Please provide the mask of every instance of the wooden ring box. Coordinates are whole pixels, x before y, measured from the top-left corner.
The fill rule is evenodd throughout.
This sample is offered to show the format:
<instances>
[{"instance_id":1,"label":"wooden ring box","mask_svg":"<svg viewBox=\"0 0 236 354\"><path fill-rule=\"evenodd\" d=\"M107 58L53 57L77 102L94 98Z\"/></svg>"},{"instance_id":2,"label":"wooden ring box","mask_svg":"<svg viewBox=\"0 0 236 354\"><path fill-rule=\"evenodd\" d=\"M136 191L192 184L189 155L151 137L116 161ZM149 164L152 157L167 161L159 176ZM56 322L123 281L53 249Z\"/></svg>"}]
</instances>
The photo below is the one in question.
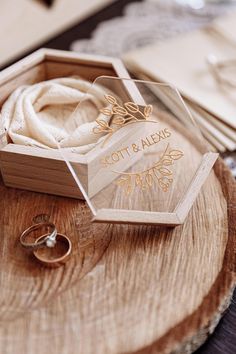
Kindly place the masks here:
<instances>
[{"instance_id":1,"label":"wooden ring box","mask_svg":"<svg viewBox=\"0 0 236 354\"><path fill-rule=\"evenodd\" d=\"M13 144L5 134L0 132L0 168L3 179L6 186L38 192L82 199L84 199L74 179L68 169L58 150L50 151L33 147ZM120 59L98 56L84 55L70 52L48 49L40 49L4 70L0 74L0 107L12 92L21 85L32 84L42 81L62 77L76 75L92 82L99 76L103 75L129 78L129 75ZM85 170L85 175L88 167L87 160L82 155L81 162Z\"/></svg>"}]
</instances>

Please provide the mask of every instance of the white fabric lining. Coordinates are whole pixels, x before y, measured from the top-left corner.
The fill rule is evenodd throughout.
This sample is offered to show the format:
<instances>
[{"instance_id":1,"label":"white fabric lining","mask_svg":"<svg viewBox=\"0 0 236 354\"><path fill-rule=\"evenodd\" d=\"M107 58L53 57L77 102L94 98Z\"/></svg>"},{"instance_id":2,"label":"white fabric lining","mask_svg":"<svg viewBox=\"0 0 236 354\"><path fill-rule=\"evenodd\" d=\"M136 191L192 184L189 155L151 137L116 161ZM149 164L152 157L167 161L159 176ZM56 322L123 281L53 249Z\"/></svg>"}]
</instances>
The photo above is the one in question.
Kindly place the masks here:
<instances>
[{"instance_id":1,"label":"white fabric lining","mask_svg":"<svg viewBox=\"0 0 236 354\"><path fill-rule=\"evenodd\" d=\"M58 148L59 143L62 148L69 148L71 151L84 154L90 151L99 141L103 134L93 134L93 128L98 124L94 121L102 114L98 111L105 105L104 96L106 92L100 87L92 87L91 83L82 79L73 77L49 80L28 86L21 86L12 93L3 105L0 118L13 143L23 145L33 146L48 149L53 149ZM81 114L82 110L76 108L81 101L83 102L83 114ZM102 115L104 119L109 119Z\"/></svg>"}]
</instances>

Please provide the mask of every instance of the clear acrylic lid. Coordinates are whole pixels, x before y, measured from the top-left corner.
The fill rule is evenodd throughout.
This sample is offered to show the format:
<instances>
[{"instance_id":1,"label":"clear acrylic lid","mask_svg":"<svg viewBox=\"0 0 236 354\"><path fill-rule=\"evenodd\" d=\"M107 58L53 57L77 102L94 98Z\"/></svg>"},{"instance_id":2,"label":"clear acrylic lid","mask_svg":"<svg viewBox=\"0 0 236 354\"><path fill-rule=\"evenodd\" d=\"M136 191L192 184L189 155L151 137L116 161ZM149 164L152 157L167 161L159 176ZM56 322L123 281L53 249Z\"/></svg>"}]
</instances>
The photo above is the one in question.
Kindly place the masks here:
<instances>
[{"instance_id":1,"label":"clear acrylic lid","mask_svg":"<svg viewBox=\"0 0 236 354\"><path fill-rule=\"evenodd\" d=\"M66 123L68 129L71 133L70 139L70 148L65 146L62 139L58 144L61 155L66 162L77 184L93 213L93 220L99 222L156 224L175 225L183 223L200 189L211 169L217 157L216 153L210 152L201 134L179 92L173 86L146 81L108 77L99 77L92 85Z\"/></svg>"}]
</instances>

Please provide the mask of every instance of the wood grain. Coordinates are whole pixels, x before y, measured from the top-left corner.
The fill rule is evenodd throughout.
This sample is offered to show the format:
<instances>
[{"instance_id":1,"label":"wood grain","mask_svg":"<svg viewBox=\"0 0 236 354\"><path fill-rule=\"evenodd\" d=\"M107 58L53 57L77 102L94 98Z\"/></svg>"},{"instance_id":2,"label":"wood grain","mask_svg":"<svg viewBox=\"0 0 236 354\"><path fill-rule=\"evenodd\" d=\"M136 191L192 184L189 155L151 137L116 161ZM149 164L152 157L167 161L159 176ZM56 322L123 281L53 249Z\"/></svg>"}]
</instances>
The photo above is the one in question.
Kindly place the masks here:
<instances>
[{"instance_id":1,"label":"wood grain","mask_svg":"<svg viewBox=\"0 0 236 354\"><path fill-rule=\"evenodd\" d=\"M56 353L103 353L190 353L201 344L217 323L222 312L228 304L232 288L235 282L236 263L235 258L235 213L236 187L222 161L218 161L195 203L184 225L171 229L146 226L91 224L90 213L82 201L38 194L4 187L2 182L0 188L1 198L0 203L1 217L0 241L1 268L0 319L0 353L43 354L52 350ZM32 223L32 216L42 213L48 213L57 225L60 232L65 233L73 240L73 256L66 266L58 269L47 269L41 266L19 246L18 238L21 231Z\"/></svg>"},{"instance_id":2,"label":"wood grain","mask_svg":"<svg viewBox=\"0 0 236 354\"><path fill-rule=\"evenodd\" d=\"M221 313L228 304L232 289L236 279L235 240L235 214L236 188L232 178L222 161L218 161L203 187L185 223L175 228L160 228L152 226L92 224L90 212L83 201L76 200L8 188L0 180L0 267L0 352L12 354L44 354L52 350L58 354L81 354L156 353L160 354L175 353L183 354L190 353L201 344L217 323ZM73 254L66 266L56 269L48 269L43 267L19 245L19 234L31 224L34 216L46 212L56 224L59 232L69 236L73 244ZM188 160L192 170L195 162L199 160L199 149L190 149L188 142ZM122 203L120 195L114 194L113 207Z\"/></svg>"}]
</instances>

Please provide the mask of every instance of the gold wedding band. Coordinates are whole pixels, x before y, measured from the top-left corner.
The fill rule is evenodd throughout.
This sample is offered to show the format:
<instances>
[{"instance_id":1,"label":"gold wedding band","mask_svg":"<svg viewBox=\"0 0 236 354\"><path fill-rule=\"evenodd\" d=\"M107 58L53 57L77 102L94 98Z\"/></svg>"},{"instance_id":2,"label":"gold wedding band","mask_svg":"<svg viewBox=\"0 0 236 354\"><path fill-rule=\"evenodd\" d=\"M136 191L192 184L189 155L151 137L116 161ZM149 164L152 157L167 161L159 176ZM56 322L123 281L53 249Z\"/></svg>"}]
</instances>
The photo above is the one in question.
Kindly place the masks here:
<instances>
[{"instance_id":1,"label":"gold wedding band","mask_svg":"<svg viewBox=\"0 0 236 354\"><path fill-rule=\"evenodd\" d=\"M55 247L49 249L48 247L38 248L34 249L33 252L34 256L44 265L50 267L58 267L64 264L68 259L71 253L72 249L72 245L70 239L66 236L62 234L58 233L57 234L57 242L55 246ZM35 243L36 245L42 242L44 239L50 235L48 234L44 235L43 235L36 239ZM62 245L64 249L61 253L60 251L61 254L55 256L53 253L57 253L58 249L61 251L61 247Z\"/></svg>"}]
</instances>

